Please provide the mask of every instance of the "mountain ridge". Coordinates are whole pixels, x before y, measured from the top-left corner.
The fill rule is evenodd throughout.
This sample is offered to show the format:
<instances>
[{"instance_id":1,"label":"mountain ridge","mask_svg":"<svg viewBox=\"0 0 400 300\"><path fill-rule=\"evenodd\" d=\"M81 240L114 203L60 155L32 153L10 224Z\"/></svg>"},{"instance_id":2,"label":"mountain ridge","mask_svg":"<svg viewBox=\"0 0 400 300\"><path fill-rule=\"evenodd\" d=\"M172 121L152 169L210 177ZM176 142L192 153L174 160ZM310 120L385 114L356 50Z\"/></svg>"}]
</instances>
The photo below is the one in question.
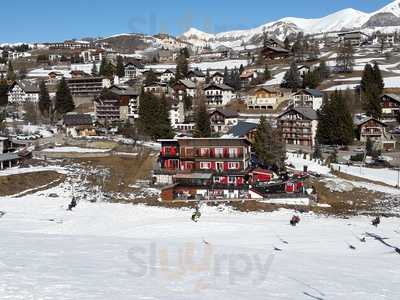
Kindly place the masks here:
<instances>
[{"instance_id":1,"label":"mountain ridge","mask_svg":"<svg viewBox=\"0 0 400 300\"><path fill-rule=\"evenodd\" d=\"M238 46L249 41L254 40L257 36L266 32L273 35L278 38L282 39L291 34L296 34L301 31L307 34L316 34L334 32L357 29L366 30L371 30L377 27L391 27L391 29L398 26L400 31L400 0L395 0L375 12L369 13L364 12L351 8L346 8L323 17L310 19L297 17L287 17L274 21L268 22L260 26L251 29L243 30L235 30L213 34L202 31L192 27L187 31L182 34L179 38L191 43L196 46L203 46L206 44L212 47L220 45L231 46Z\"/></svg>"}]
</instances>

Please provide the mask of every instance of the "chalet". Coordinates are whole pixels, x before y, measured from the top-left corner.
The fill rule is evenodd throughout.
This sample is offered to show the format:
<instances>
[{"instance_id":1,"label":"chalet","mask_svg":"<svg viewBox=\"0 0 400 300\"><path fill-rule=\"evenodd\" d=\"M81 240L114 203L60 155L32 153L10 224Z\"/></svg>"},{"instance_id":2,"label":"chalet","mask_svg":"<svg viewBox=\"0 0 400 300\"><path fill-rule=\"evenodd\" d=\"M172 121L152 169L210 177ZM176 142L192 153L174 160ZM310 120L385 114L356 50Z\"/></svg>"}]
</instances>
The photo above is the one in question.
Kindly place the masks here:
<instances>
[{"instance_id":1,"label":"chalet","mask_svg":"<svg viewBox=\"0 0 400 300\"><path fill-rule=\"evenodd\" d=\"M142 76L145 69L143 64L136 62L130 62L126 64L125 64L124 68L125 72L125 79L128 80L136 79Z\"/></svg>"},{"instance_id":2,"label":"chalet","mask_svg":"<svg viewBox=\"0 0 400 300\"><path fill-rule=\"evenodd\" d=\"M224 106L232 100L235 96L234 90L233 88L229 86L224 84L220 84L210 83L204 87L204 93L208 103L209 107L217 107Z\"/></svg>"},{"instance_id":3,"label":"chalet","mask_svg":"<svg viewBox=\"0 0 400 300\"><path fill-rule=\"evenodd\" d=\"M321 91L314 89L303 89L298 91L292 95L291 104L295 107L305 107L310 108L314 110L318 110L322 107L323 99L323 94Z\"/></svg>"},{"instance_id":4,"label":"chalet","mask_svg":"<svg viewBox=\"0 0 400 300\"><path fill-rule=\"evenodd\" d=\"M182 79L177 82L176 82L172 88L173 92L174 98L178 99L182 101L184 97L185 96L189 96L193 98L197 95L197 89L196 85L193 81L185 79Z\"/></svg>"},{"instance_id":5,"label":"chalet","mask_svg":"<svg viewBox=\"0 0 400 300\"><path fill-rule=\"evenodd\" d=\"M255 110L275 110L280 104L289 99L291 94L289 90L277 87L259 86L252 90L246 100L246 104L248 109Z\"/></svg>"},{"instance_id":6,"label":"chalet","mask_svg":"<svg viewBox=\"0 0 400 300\"><path fill-rule=\"evenodd\" d=\"M64 77L63 73L55 71L52 71L48 73L48 78L47 76L46 83L49 84L56 84Z\"/></svg>"},{"instance_id":7,"label":"chalet","mask_svg":"<svg viewBox=\"0 0 400 300\"><path fill-rule=\"evenodd\" d=\"M158 167L154 172L155 182L161 184L172 184L172 186L165 187L162 192L162 200L167 201L186 198L189 199L195 199L198 197L206 197L243 198L247 197L248 192L244 187L249 170L250 156L250 143L244 139L226 138L228 139L216 138L203 138L199 139L189 138L183 138L174 140L161 140L161 147L160 156L158 162Z\"/></svg>"},{"instance_id":8,"label":"chalet","mask_svg":"<svg viewBox=\"0 0 400 300\"><path fill-rule=\"evenodd\" d=\"M363 44L368 41L369 37L368 35L360 31L352 31L350 32L343 32L338 34L338 39L339 43L349 43L354 46L359 46Z\"/></svg>"},{"instance_id":9,"label":"chalet","mask_svg":"<svg viewBox=\"0 0 400 300\"><path fill-rule=\"evenodd\" d=\"M196 83L204 83L206 80L206 76L201 70L196 68L196 69L188 71L187 78Z\"/></svg>"},{"instance_id":10,"label":"chalet","mask_svg":"<svg viewBox=\"0 0 400 300\"><path fill-rule=\"evenodd\" d=\"M382 116L383 120L390 121L395 120L400 114L400 94L385 94L381 96Z\"/></svg>"},{"instance_id":11,"label":"chalet","mask_svg":"<svg viewBox=\"0 0 400 300\"><path fill-rule=\"evenodd\" d=\"M318 123L318 116L316 111L311 108L297 107L292 107L278 116L277 120L278 122L278 126L281 131L286 144L298 145L307 146L315 146L315 140Z\"/></svg>"},{"instance_id":12,"label":"chalet","mask_svg":"<svg viewBox=\"0 0 400 300\"><path fill-rule=\"evenodd\" d=\"M262 50L262 54L265 60L269 60L284 59L288 58L290 55L290 51L281 47L265 46Z\"/></svg>"},{"instance_id":13,"label":"chalet","mask_svg":"<svg viewBox=\"0 0 400 300\"><path fill-rule=\"evenodd\" d=\"M252 69L246 69L248 70L244 70L240 75L240 79L242 87L243 88L250 84L250 83L258 77L258 74L256 70Z\"/></svg>"},{"instance_id":14,"label":"chalet","mask_svg":"<svg viewBox=\"0 0 400 300\"><path fill-rule=\"evenodd\" d=\"M67 113L63 119L62 124L66 132L67 136L77 137L78 136L92 136L96 135L96 131L93 122L92 117L87 114Z\"/></svg>"},{"instance_id":15,"label":"chalet","mask_svg":"<svg viewBox=\"0 0 400 300\"><path fill-rule=\"evenodd\" d=\"M8 94L8 99L9 103L13 103L19 105L27 103L38 103L39 99L39 86L36 81L26 80L18 80L13 83L9 89Z\"/></svg>"},{"instance_id":16,"label":"chalet","mask_svg":"<svg viewBox=\"0 0 400 300\"><path fill-rule=\"evenodd\" d=\"M264 44L265 46L276 47L284 48L284 43L281 41L275 38L267 38L264 42Z\"/></svg>"},{"instance_id":17,"label":"chalet","mask_svg":"<svg viewBox=\"0 0 400 300\"><path fill-rule=\"evenodd\" d=\"M226 109L216 109L210 113L210 119L211 127L213 132L219 134L223 133L227 133L233 126L237 125L238 121L239 115L237 112Z\"/></svg>"},{"instance_id":18,"label":"chalet","mask_svg":"<svg viewBox=\"0 0 400 300\"><path fill-rule=\"evenodd\" d=\"M224 82L224 76L223 74L219 72L215 72L211 77L211 81L216 84L223 84Z\"/></svg>"},{"instance_id":19,"label":"chalet","mask_svg":"<svg viewBox=\"0 0 400 300\"><path fill-rule=\"evenodd\" d=\"M241 138L245 138L251 142L253 142L255 137L256 129L257 131L258 124L249 122L239 121L238 123L229 130L226 136L227 137Z\"/></svg>"},{"instance_id":20,"label":"chalet","mask_svg":"<svg viewBox=\"0 0 400 300\"><path fill-rule=\"evenodd\" d=\"M175 78L175 71L170 69L166 69L165 71L161 73L160 78L161 82L165 82L167 83L171 81L171 80Z\"/></svg>"},{"instance_id":21,"label":"chalet","mask_svg":"<svg viewBox=\"0 0 400 300\"><path fill-rule=\"evenodd\" d=\"M101 94L95 99L95 113L96 121L104 124L106 123L110 123L114 121L125 121L129 119L138 119L139 101L139 97L140 93L136 90L132 88L128 87L120 86L113 86L106 90L103 90Z\"/></svg>"},{"instance_id":22,"label":"chalet","mask_svg":"<svg viewBox=\"0 0 400 300\"><path fill-rule=\"evenodd\" d=\"M144 85L143 90L144 88L144 92L151 93L155 95L160 96L169 94L170 88L169 90L169 86L165 83L159 82L155 82Z\"/></svg>"},{"instance_id":23,"label":"chalet","mask_svg":"<svg viewBox=\"0 0 400 300\"><path fill-rule=\"evenodd\" d=\"M357 129L358 137L360 141L365 143L369 139L374 142L376 146L382 149L387 150L394 150L396 142L390 134L386 132L387 125L380 121L371 117L355 117L354 123Z\"/></svg>"}]
</instances>

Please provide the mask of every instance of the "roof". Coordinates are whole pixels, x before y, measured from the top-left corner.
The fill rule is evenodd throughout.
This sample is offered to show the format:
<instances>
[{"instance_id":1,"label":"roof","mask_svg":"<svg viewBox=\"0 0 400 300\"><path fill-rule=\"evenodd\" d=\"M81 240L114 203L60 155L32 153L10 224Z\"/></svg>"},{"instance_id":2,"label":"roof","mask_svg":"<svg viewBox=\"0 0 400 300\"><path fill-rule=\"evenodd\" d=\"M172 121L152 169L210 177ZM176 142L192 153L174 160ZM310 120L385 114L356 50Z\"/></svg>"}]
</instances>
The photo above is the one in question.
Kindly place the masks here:
<instances>
[{"instance_id":1,"label":"roof","mask_svg":"<svg viewBox=\"0 0 400 300\"><path fill-rule=\"evenodd\" d=\"M290 112L294 111L300 114L306 118L310 120L318 120L318 115L316 111L311 108L305 107L292 107L287 110L279 115L278 118L280 118Z\"/></svg>"},{"instance_id":2,"label":"roof","mask_svg":"<svg viewBox=\"0 0 400 300\"><path fill-rule=\"evenodd\" d=\"M175 179L203 179L208 180L212 178L212 173L190 173L184 174L186 173L175 174Z\"/></svg>"},{"instance_id":3,"label":"roof","mask_svg":"<svg viewBox=\"0 0 400 300\"><path fill-rule=\"evenodd\" d=\"M270 46L266 46L265 45L264 50L267 49L271 50L275 52L278 52L285 53L289 54L290 51L281 47L274 47Z\"/></svg>"},{"instance_id":4,"label":"roof","mask_svg":"<svg viewBox=\"0 0 400 300\"><path fill-rule=\"evenodd\" d=\"M381 124L382 126L386 127L388 126L384 123L372 117L368 117L360 118L355 117L354 122L354 123L356 126L360 126L366 123L367 122L372 120L376 122Z\"/></svg>"},{"instance_id":5,"label":"roof","mask_svg":"<svg viewBox=\"0 0 400 300\"><path fill-rule=\"evenodd\" d=\"M390 98L395 101L400 103L400 94L396 94L390 93L389 94L385 94L381 96L383 97L385 96Z\"/></svg>"},{"instance_id":6,"label":"roof","mask_svg":"<svg viewBox=\"0 0 400 300\"><path fill-rule=\"evenodd\" d=\"M273 174L273 171L265 169L259 168L254 169L252 172L255 173L260 173Z\"/></svg>"},{"instance_id":7,"label":"roof","mask_svg":"<svg viewBox=\"0 0 400 300\"><path fill-rule=\"evenodd\" d=\"M197 147L206 146L204 147L213 146L239 146L237 147L248 145L249 143L246 139L242 138L178 138L178 143L179 141L180 146L190 146Z\"/></svg>"},{"instance_id":8,"label":"roof","mask_svg":"<svg viewBox=\"0 0 400 300\"><path fill-rule=\"evenodd\" d=\"M141 63L137 62L127 62L129 63L125 64L124 68L131 67L129 66L134 66L136 68L140 69L144 69L145 66Z\"/></svg>"},{"instance_id":9,"label":"roof","mask_svg":"<svg viewBox=\"0 0 400 300\"><path fill-rule=\"evenodd\" d=\"M68 114L64 116L63 124L67 126L71 126L88 125L92 125L93 123L91 116L87 114Z\"/></svg>"},{"instance_id":10,"label":"roof","mask_svg":"<svg viewBox=\"0 0 400 300\"><path fill-rule=\"evenodd\" d=\"M109 91L119 96L139 96L140 94L141 93L137 90L133 88L129 87L113 85L113 86L109 88Z\"/></svg>"},{"instance_id":11,"label":"roof","mask_svg":"<svg viewBox=\"0 0 400 300\"><path fill-rule=\"evenodd\" d=\"M196 69L192 70L188 72L188 76L190 76L189 74L193 73L193 76L198 77L205 77L206 75L199 69Z\"/></svg>"},{"instance_id":12,"label":"roof","mask_svg":"<svg viewBox=\"0 0 400 300\"><path fill-rule=\"evenodd\" d=\"M219 113L227 118L235 118L239 116L239 114L235 111L227 109L223 109L217 108L219 109L216 109L212 112L209 114L211 115L217 112L218 113Z\"/></svg>"},{"instance_id":13,"label":"roof","mask_svg":"<svg viewBox=\"0 0 400 300\"><path fill-rule=\"evenodd\" d=\"M256 129L258 125L255 123L245 122L241 121L236 125L234 126L229 130L228 135L230 135L236 137L243 137L251 131Z\"/></svg>"},{"instance_id":14,"label":"roof","mask_svg":"<svg viewBox=\"0 0 400 300\"><path fill-rule=\"evenodd\" d=\"M175 71L171 69L167 69L163 72L161 73L163 74L170 73L175 74Z\"/></svg>"},{"instance_id":15,"label":"roof","mask_svg":"<svg viewBox=\"0 0 400 300\"><path fill-rule=\"evenodd\" d=\"M216 71L218 72L216 72L210 77L221 76L219 77L224 77L224 75L220 72Z\"/></svg>"},{"instance_id":16,"label":"roof","mask_svg":"<svg viewBox=\"0 0 400 300\"><path fill-rule=\"evenodd\" d=\"M323 97L323 93L320 91L316 89L302 89L295 93L295 95L297 95L303 92L308 94L314 97Z\"/></svg>"},{"instance_id":17,"label":"roof","mask_svg":"<svg viewBox=\"0 0 400 300\"><path fill-rule=\"evenodd\" d=\"M3 153L5 154L0 154L0 161L2 162L6 161L15 160L19 158L19 155L18 155L14 153Z\"/></svg>"},{"instance_id":18,"label":"roof","mask_svg":"<svg viewBox=\"0 0 400 300\"><path fill-rule=\"evenodd\" d=\"M186 87L190 89L196 89L196 84L190 80L184 79L182 79L178 81Z\"/></svg>"},{"instance_id":19,"label":"roof","mask_svg":"<svg viewBox=\"0 0 400 300\"><path fill-rule=\"evenodd\" d=\"M22 90L27 93L39 93L39 84L38 86L37 82L33 82L29 80L18 80L13 84L15 84L19 85Z\"/></svg>"},{"instance_id":20,"label":"roof","mask_svg":"<svg viewBox=\"0 0 400 300\"><path fill-rule=\"evenodd\" d=\"M225 84L217 84L212 82L212 83L209 84L204 87L204 90L213 89L225 90L229 90L233 91L234 89L231 87Z\"/></svg>"}]
</instances>

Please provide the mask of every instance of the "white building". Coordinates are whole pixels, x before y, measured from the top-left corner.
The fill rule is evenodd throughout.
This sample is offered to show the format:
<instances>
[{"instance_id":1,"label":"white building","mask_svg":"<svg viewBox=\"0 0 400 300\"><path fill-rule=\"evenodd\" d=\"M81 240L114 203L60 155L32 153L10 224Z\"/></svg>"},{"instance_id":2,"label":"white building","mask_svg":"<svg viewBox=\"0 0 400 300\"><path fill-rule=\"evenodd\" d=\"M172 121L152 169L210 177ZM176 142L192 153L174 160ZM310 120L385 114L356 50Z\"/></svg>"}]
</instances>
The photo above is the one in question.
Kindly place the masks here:
<instances>
[{"instance_id":1,"label":"white building","mask_svg":"<svg viewBox=\"0 0 400 300\"><path fill-rule=\"evenodd\" d=\"M13 103L19 105L27 103L38 103L39 99L39 87L37 82L28 80L16 80L12 85L8 93L8 99L9 103Z\"/></svg>"},{"instance_id":2,"label":"white building","mask_svg":"<svg viewBox=\"0 0 400 300\"><path fill-rule=\"evenodd\" d=\"M165 71L161 73L160 78L161 82L165 82L167 83L171 81L171 80L175 78L175 73L174 71L170 69L166 69Z\"/></svg>"},{"instance_id":3,"label":"white building","mask_svg":"<svg viewBox=\"0 0 400 300\"><path fill-rule=\"evenodd\" d=\"M178 124L180 124L184 122L185 120L185 116L184 105L183 101L174 101L171 106L170 113L170 119L172 128L176 129Z\"/></svg>"},{"instance_id":4,"label":"white building","mask_svg":"<svg viewBox=\"0 0 400 300\"><path fill-rule=\"evenodd\" d=\"M311 108L316 111L320 109L322 107L323 101L323 94L321 91L314 89L302 89L292 95L291 104L293 104L295 108L296 107L302 107Z\"/></svg>"},{"instance_id":5,"label":"white building","mask_svg":"<svg viewBox=\"0 0 400 300\"><path fill-rule=\"evenodd\" d=\"M207 100L208 105L211 107L217 107L224 106L230 102L235 96L234 89L228 85L211 83L204 87L204 93Z\"/></svg>"},{"instance_id":6,"label":"white building","mask_svg":"<svg viewBox=\"0 0 400 300\"><path fill-rule=\"evenodd\" d=\"M144 65L143 65L140 63L135 63L129 62L131 63L127 63L124 67L125 71L125 78L124 78L126 81L139 78L143 75L143 73L145 70Z\"/></svg>"}]
</instances>

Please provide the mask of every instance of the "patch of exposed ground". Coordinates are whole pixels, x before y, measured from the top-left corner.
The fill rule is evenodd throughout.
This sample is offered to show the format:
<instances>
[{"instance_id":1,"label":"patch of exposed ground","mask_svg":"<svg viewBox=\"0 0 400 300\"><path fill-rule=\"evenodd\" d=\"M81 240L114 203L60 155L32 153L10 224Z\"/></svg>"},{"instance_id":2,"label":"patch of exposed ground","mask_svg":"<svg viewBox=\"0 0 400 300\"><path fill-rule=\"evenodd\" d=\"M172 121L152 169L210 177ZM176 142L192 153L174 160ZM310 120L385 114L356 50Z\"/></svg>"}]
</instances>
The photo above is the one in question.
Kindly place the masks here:
<instances>
[{"instance_id":1,"label":"patch of exposed ground","mask_svg":"<svg viewBox=\"0 0 400 300\"><path fill-rule=\"evenodd\" d=\"M27 191L31 192L35 192L52 187L59 184L65 179L65 175L52 171L44 171L42 172L28 173L5 176L0 176L0 196L7 196L19 194L22 194Z\"/></svg>"}]
</instances>

